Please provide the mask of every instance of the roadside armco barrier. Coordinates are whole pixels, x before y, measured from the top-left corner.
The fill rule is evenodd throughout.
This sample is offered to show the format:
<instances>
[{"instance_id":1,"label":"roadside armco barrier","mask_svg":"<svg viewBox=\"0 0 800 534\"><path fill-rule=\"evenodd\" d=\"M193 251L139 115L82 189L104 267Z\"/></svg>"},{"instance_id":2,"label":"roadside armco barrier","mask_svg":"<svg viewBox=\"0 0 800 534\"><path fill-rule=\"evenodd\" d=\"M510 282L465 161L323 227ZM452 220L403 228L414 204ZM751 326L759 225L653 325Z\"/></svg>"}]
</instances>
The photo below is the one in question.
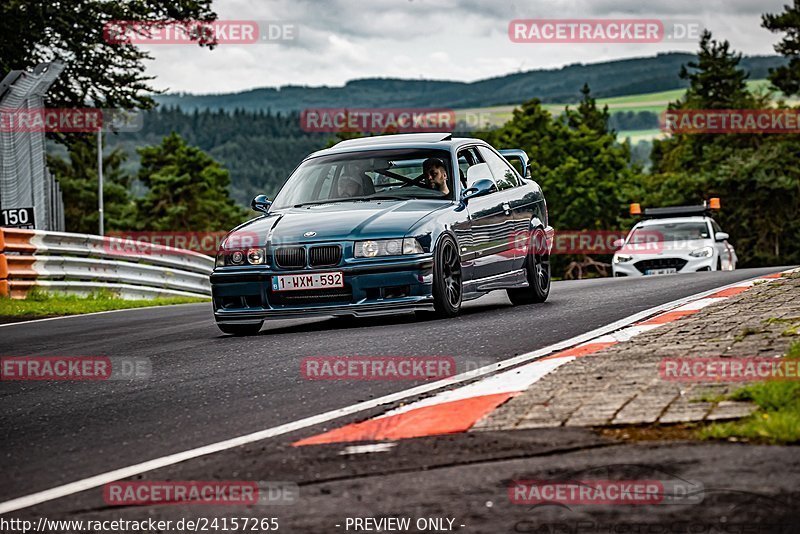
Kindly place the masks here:
<instances>
[{"instance_id":1,"label":"roadside armco barrier","mask_svg":"<svg viewBox=\"0 0 800 534\"><path fill-rule=\"evenodd\" d=\"M84 234L0 228L0 296L24 299L30 289L36 287L49 292L84 295L106 289L125 299L143 299L161 297L209 297L211 293L209 278L214 266L214 258L196 252L159 245Z\"/></svg>"}]
</instances>

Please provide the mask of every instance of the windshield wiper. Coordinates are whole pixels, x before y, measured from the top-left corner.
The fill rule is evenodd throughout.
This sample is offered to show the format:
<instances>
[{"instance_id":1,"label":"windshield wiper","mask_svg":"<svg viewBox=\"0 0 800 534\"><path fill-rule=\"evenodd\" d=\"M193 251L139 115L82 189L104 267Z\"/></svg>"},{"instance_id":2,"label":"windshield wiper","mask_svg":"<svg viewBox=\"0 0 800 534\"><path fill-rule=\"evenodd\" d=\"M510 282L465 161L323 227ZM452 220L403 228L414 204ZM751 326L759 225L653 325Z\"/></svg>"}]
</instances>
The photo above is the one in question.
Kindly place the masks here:
<instances>
[{"instance_id":1,"label":"windshield wiper","mask_svg":"<svg viewBox=\"0 0 800 534\"><path fill-rule=\"evenodd\" d=\"M405 197L388 195L377 195L375 196L364 197L363 200L409 200L409 197Z\"/></svg>"},{"instance_id":2,"label":"windshield wiper","mask_svg":"<svg viewBox=\"0 0 800 534\"><path fill-rule=\"evenodd\" d=\"M351 197L345 198L306 202L293 205L294 209L295 208L311 205L317 205L333 203L346 202L368 201L373 200L408 200L410 197L405 197L385 195L376 195L378 196L355 197Z\"/></svg>"}]
</instances>

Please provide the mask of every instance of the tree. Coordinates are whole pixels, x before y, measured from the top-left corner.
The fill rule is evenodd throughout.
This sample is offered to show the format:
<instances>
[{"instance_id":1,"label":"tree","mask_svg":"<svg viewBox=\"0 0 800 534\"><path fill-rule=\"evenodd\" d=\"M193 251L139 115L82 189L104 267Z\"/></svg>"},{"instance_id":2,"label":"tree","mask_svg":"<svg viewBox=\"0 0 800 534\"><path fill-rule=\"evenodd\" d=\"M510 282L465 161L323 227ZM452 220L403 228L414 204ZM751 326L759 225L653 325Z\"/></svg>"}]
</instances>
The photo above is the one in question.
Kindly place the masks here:
<instances>
[{"instance_id":1,"label":"tree","mask_svg":"<svg viewBox=\"0 0 800 534\"><path fill-rule=\"evenodd\" d=\"M747 89L746 80L750 75L739 67L743 55L731 52L729 42L713 40L711 32L705 29L701 37L697 60L681 67L679 74L681 79L688 80L690 84L681 107L685 109L732 109L753 107L752 96Z\"/></svg>"},{"instance_id":2,"label":"tree","mask_svg":"<svg viewBox=\"0 0 800 534\"><path fill-rule=\"evenodd\" d=\"M786 34L780 42L774 46L775 51L789 59L789 64L770 70L769 78L772 84L788 96L800 94L800 0L794 0L793 5L786 5L784 13L776 14L763 14L762 19L762 26L775 33L782 32Z\"/></svg>"},{"instance_id":3,"label":"tree","mask_svg":"<svg viewBox=\"0 0 800 534\"><path fill-rule=\"evenodd\" d=\"M155 104L148 94L156 92L148 83L152 78L144 74L146 60L153 59L150 54L130 44L113 44L105 40L104 31L106 24L115 21L139 21L152 22L198 20L208 21L216 19L216 15L210 8L211 0L182 0L178 2L163 0L134 0L122 2L101 0L64 0L57 2L43 2L39 0L4 0L0 5L0 73L12 70L31 69L40 63L60 59L66 63L66 69L47 93L48 104L53 107L83 107L87 105L111 108L151 108ZM214 42L200 40L200 46L213 46Z\"/></svg>"},{"instance_id":4,"label":"tree","mask_svg":"<svg viewBox=\"0 0 800 534\"><path fill-rule=\"evenodd\" d=\"M230 174L208 155L197 147L189 146L180 135L173 133L163 139L161 145L139 148L142 163L137 177L148 190L143 197L136 200L136 227L143 230L194 231L213 231L228 230L244 221L247 213L229 197Z\"/></svg>"},{"instance_id":5,"label":"tree","mask_svg":"<svg viewBox=\"0 0 800 534\"><path fill-rule=\"evenodd\" d=\"M67 160L52 155L48 156L48 165L60 184L64 203L66 230L72 232L97 234L99 226L98 199L97 146L94 137L82 137L75 140L70 149ZM104 177L104 225L106 230L120 230L127 229L132 215L132 200L129 194L130 177L123 172L121 167L127 158L125 153L118 148L104 153L103 161Z\"/></svg>"},{"instance_id":6,"label":"tree","mask_svg":"<svg viewBox=\"0 0 800 534\"><path fill-rule=\"evenodd\" d=\"M690 82L683 98L669 104L669 110L708 109L747 109L764 105L763 100L756 99L747 89L746 81L749 75L739 67L742 55L731 51L729 42L715 40L707 29L702 35L697 60L681 67L679 75ZM676 134L667 139L654 141L652 155L654 173L700 172L703 165L726 160L734 146L744 149L753 146L754 136L736 135Z\"/></svg>"},{"instance_id":7,"label":"tree","mask_svg":"<svg viewBox=\"0 0 800 534\"><path fill-rule=\"evenodd\" d=\"M514 111L512 119L502 127L483 136L496 148L523 148L530 158L532 176L542 187L547 198L550 223L557 230L612 230L620 228L623 221L624 205L629 202L638 178L638 169L630 164L630 150L628 145L616 142L616 133L608 128L608 109L598 109L587 85L581 90L583 97L576 110L567 108L563 114L555 118L535 98ZM551 259L555 272L561 272L574 257L559 255Z\"/></svg>"},{"instance_id":8,"label":"tree","mask_svg":"<svg viewBox=\"0 0 800 534\"><path fill-rule=\"evenodd\" d=\"M698 204L702 199L717 196L722 198L722 211L714 216L731 236L742 267L772 264L789 264L800 260L800 246L797 238L800 233L800 153L797 135L752 134L678 134L664 140L655 140L652 153L653 174L643 180L644 204L652 206ZM745 82L747 75L738 68L740 55L729 50L728 42L718 43L706 31L701 41L698 62L689 65L695 69L691 74L685 68L680 72L691 82L685 98L670 104L670 109L717 109L766 108L771 106L770 95L755 96L748 91Z\"/></svg>"}]
</instances>

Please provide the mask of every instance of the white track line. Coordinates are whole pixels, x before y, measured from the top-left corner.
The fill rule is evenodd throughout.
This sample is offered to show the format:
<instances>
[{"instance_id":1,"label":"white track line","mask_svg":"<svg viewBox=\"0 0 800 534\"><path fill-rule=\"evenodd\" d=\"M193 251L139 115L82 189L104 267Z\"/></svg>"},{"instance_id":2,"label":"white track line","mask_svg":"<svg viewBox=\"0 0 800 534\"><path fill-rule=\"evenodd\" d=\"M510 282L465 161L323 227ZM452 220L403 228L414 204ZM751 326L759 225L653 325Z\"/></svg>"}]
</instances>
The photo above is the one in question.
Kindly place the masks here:
<instances>
[{"instance_id":1,"label":"white track line","mask_svg":"<svg viewBox=\"0 0 800 534\"><path fill-rule=\"evenodd\" d=\"M380 419L404 413L425 407L486 395L505 393L513 393L524 391L532 384L562 365L576 358L571 356L566 356L543 360L537 360L452 390L447 390L433 396L410 403L389 411L373 419Z\"/></svg>"},{"instance_id":2,"label":"white track line","mask_svg":"<svg viewBox=\"0 0 800 534\"><path fill-rule=\"evenodd\" d=\"M110 471L0 503L0 514L15 511L98 487L105 484L207 455L296 431L418 395L494 373L501 370L560 351L610 333L654 315L731 287L740 286L743 282L738 282L685 297L638 313L588 332L538 350L527 353L465 373L384 396L263 430Z\"/></svg>"},{"instance_id":3,"label":"white track line","mask_svg":"<svg viewBox=\"0 0 800 534\"><path fill-rule=\"evenodd\" d=\"M187 303L166 305L149 306L145 306L128 308L78 314L38 319L0 324L0 328L23 325L48 321L80 317L84 317L122 312L153 309L160 309L169 307L199 304L206 304L210 303L210 298L208 303L204 302Z\"/></svg>"}]
</instances>

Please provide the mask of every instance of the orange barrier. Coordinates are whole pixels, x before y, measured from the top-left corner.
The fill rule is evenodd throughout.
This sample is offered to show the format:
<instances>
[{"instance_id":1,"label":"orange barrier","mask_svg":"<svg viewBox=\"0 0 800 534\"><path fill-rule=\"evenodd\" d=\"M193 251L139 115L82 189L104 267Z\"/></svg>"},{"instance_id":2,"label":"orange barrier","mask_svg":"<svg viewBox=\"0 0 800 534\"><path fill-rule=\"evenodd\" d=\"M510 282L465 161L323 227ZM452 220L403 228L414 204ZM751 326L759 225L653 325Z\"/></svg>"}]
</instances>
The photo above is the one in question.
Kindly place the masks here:
<instances>
[{"instance_id":1,"label":"orange barrier","mask_svg":"<svg viewBox=\"0 0 800 534\"><path fill-rule=\"evenodd\" d=\"M19 280L0 280L0 296L10 297L14 299L25 299L29 290L33 288L36 284L36 280L27 280L23 281Z\"/></svg>"},{"instance_id":2,"label":"orange barrier","mask_svg":"<svg viewBox=\"0 0 800 534\"><path fill-rule=\"evenodd\" d=\"M8 255L0 254L0 279L7 278L11 279L24 278L37 278L39 273L33 268L37 257L24 255Z\"/></svg>"},{"instance_id":3,"label":"orange barrier","mask_svg":"<svg viewBox=\"0 0 800 534\"><path fill-rule=\"evenodd\" d=\"M0 252L23 252L34 253L37 249L36 245L31 244L31 239L35 236L35 231L18 229L2 228L0 231Z\"/></svg>"}]
</instances>

